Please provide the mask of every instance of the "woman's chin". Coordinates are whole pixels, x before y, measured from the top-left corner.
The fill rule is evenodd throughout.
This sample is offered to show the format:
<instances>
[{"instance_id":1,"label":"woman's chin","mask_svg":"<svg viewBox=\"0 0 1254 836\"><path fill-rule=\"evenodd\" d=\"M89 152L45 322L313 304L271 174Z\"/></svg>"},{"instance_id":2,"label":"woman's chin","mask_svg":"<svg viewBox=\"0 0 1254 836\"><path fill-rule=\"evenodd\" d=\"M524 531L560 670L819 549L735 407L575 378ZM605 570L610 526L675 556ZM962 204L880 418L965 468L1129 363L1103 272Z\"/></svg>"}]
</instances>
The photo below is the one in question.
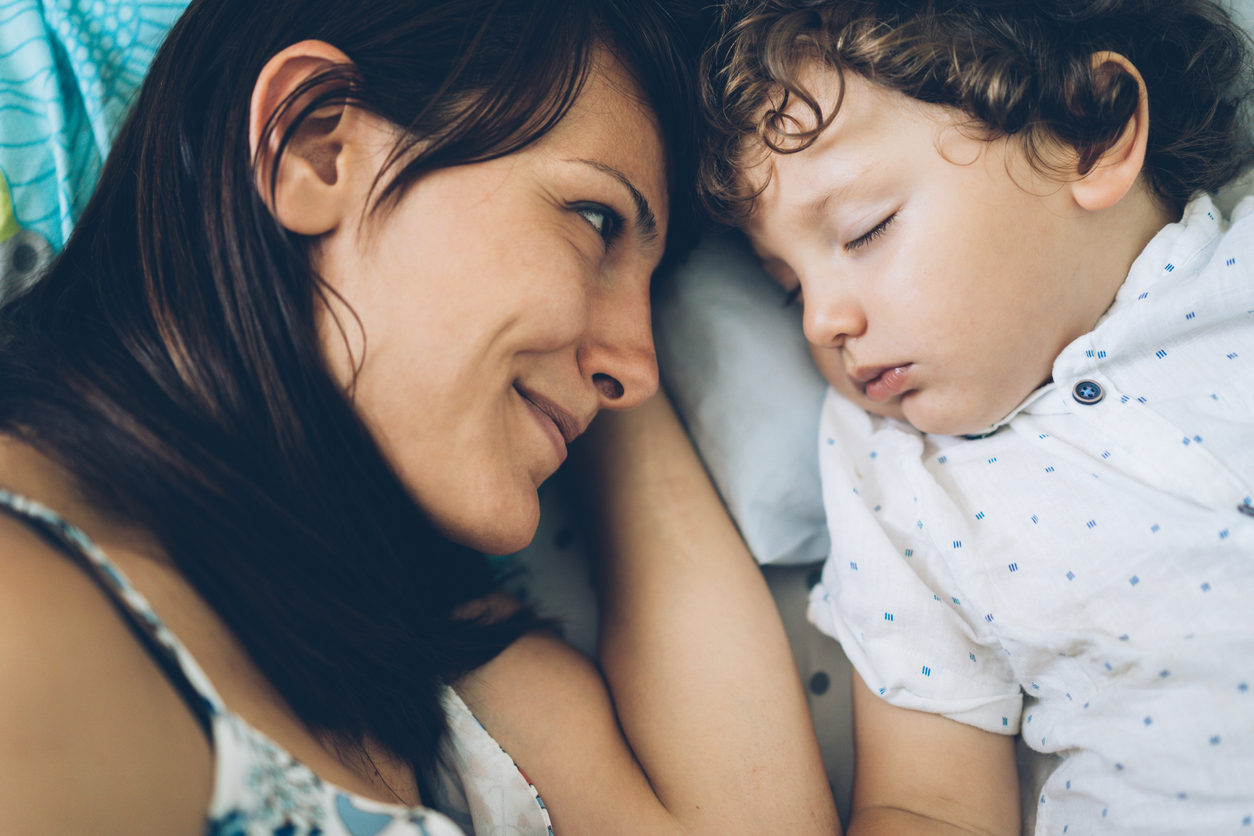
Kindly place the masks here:
<instances>
[{"instance_id":1,"label":"woman's chin","mask_svg":"<svg viewBox=\"0 0 1254 836\"><path fill-rule=\"evenodd\" d=\"M539 503L537 493L505 507L498 505L482 509L480 513L463 514L455 521L448 521L443 524L437 520L437 525L445 536L460 544L489 555L500 555L511 554L527 547L535 536L539 522Z\"/></svg>"}]
</instances>

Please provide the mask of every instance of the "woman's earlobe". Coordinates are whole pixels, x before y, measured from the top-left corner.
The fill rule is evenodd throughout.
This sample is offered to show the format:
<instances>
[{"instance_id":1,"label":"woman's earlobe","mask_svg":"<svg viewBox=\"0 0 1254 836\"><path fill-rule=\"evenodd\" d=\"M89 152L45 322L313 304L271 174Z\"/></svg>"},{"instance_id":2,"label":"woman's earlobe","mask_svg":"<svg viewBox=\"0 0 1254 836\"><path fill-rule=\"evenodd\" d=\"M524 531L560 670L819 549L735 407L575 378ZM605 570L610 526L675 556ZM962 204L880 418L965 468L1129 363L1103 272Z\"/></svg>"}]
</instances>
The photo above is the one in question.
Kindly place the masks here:
<instances>
[{"instance_id":1,"label":"woman's earlobe","mask_svg":"<svg viewBox=\"0 0 1254 836\"><path fill-rule=\"evenodd\" d=\"M1125 124L1122 132L1089 163L1087 170L1070 184L1072 195L1081 208L1091 211L1098 211L1115 205L1131 190L1140 175L1146 157L1149 120L1148 99L1144 80L1134 65L1125 57L1114 52L1104 51L1092 55L1092 71L1095 76L1104 75L1111 79L1122 76L1134 79L1138 87L1138 101L1135 111Z\"/></svg>"},{"instance_id":2,"label":"woman's earlobe","mask_svg":"<svg viewBox=\"0 0 1254 836\"><path fill-rule=\"evenodd\" d=\"M344 173L345 147L355 126L357 111L341 102L329 104L305 116L281 150L282 139L308 104L318 95L318 87L303 90L311 79L333 67L352 64L346 54L323 41L303 41L288 47L270 59L259 75L251 97L249 137L258 190L282 226L295 233L315 237L337 228L351 202L344 193L349 186Z\"/></svg>"}]
</instances>

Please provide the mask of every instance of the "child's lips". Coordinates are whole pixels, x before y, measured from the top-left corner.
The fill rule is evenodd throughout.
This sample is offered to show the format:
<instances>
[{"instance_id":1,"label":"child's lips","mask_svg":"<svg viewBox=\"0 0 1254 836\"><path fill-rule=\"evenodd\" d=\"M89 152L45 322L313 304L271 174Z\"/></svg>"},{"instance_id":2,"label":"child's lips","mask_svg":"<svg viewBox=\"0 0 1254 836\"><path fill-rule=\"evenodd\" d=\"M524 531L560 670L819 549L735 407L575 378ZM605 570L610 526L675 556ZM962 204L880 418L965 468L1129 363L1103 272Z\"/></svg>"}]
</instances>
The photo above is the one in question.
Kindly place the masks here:
<instances>
[{"instance_id":1,"label":"child's lips","mask_svg":"<svg viewBox=\"0 0 1254 836\"><path fill-rule=\"evenodd\" d=\"M867 399L874 403L883 403L907 390L913 363L898 366L864 370L860 369L855 379L862 387Z\"/></svg>"}]
</instances>

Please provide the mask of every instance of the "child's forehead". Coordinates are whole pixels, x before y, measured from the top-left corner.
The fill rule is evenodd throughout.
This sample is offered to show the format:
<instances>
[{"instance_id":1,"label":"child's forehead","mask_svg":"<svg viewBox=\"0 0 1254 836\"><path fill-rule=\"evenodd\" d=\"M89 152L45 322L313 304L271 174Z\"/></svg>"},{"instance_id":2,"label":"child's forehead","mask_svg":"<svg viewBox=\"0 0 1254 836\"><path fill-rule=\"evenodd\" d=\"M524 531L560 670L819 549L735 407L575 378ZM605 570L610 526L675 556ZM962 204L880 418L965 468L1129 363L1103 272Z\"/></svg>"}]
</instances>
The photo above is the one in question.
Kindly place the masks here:
<instances>
[{"instance_id":1,"label":"child's forehead","mask_svg":"<svg viewBox=\"0 0 1254 836\"><path fill-rule=\"evenodd\" d=\"M780 155L773 154L746 174L746 184L757 193L745 230L751 237L767 235L773 229L807 223L845 204L855 201L865 192L873 177L882 167L874 159L828 159L822 153L825 147L815 146L817 154L779 159Z\"/></svg>"},{"instance_id":2,"label":"child's forehead","mask_svg":"<svg viewBox=\"0 0 1254 836\"><path fill-rule=\"evenodd\" d=\"M747 229L759 224L761 215L785 213L793 220L802 220L857 196L863 185L874 176L904 172L918 161L919 152L936 154L944 131L955 126L959 119L947 108L931 106L876 85L856 73L841 71L812 59L797 73L803 89L813 96L830 122L809 145L790 153L771 150L757 134L746 135L739 175L745 192L757 195ZM817 123L815 112L796 96L791 96L776 123L790 131L812 129ZM782 94L776 94L772 101L762 106L760 117L765 120L781 104Z\"/></svg>"}]
</instances>

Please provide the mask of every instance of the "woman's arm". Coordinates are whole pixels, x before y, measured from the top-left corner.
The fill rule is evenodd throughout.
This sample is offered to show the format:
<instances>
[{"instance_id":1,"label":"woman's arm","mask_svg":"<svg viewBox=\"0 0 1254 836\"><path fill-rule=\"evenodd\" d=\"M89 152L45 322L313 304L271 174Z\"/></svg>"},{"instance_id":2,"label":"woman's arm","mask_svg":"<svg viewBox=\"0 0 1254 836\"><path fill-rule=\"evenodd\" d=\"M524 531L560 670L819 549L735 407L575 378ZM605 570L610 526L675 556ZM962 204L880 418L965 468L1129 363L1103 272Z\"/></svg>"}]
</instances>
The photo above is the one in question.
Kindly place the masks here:
<instances>
[{"instance_id":1,"label":"woman's arm","mask_svg":"<svg viewBox=\"0 0 1254 836\"><path fill-rule=\"evenodd\" d=\"M601 662L606 680L580 654L550 636L528 636L458 687L470 707L538 787L559 834L839 833L839 825L801 685L785 634L762 574L742 543L668 402L660 395L635 411L602 415L584 443L585 469L593 491L592 515L602 592Z\"/></svg>"},{"instance_id":2,"label":"woman's arm","mask_svg":"<svg viewBox=\"0 0 1254 836\"><path fill-rule=\"evenodd\" d=\"M1015 836L1020 833L1019 793L1013 737L991 733L942 716L896 707L875 696L855 671L852 688L857 759L849 836L948 834L999 834Z\"/></svg>"}]
</instances>

